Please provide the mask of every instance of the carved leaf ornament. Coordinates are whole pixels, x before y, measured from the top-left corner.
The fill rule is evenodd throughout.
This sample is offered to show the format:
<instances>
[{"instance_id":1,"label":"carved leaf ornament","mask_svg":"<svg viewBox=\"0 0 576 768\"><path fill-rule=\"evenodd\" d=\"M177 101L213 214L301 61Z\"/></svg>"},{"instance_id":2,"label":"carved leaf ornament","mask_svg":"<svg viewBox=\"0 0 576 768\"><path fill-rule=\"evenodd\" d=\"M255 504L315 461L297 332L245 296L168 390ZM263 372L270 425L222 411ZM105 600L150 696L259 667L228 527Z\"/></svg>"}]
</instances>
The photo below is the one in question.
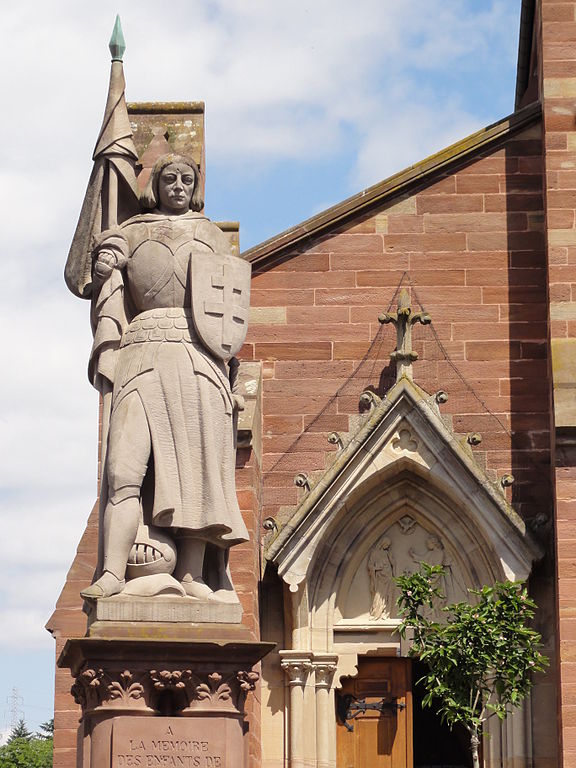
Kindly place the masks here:
<instances>
[{"instance_id":1,"label":"carved leaf ornament","mask_svg":"<svg viewBox=\"0 0 576 768\"><path fill-rule=\"evenodd\" d=\"M71 692L75 702L79 704L84 708L91 704L92 700L99 699L99 690L104 674L104 669L93 669L89 668L83 670L78 676L75 683L71 686Z\"/></svg>"},{"instance_id":2,"label":"carved leaf ornament","mask_svg":"<svg viewBox=\"0 0 576 768\"><path fill-rule=\"evenodd\" d=\"M237 673L237 678L240 682L240 687L243 691L248 692L254 690L257 682L259 678L259 674L257 672L247 671L241 671Z\"/></svg>"},{"instance_id":3,"label":"carved leaf ornament","mask_svg":"<svg viewBox=\"0 0 576 768\"><path fill-rule=\"evenodd\" d=\"M219 672L214 672L208 675L208 683L199 683L196 687L196 693L199 700L209 700L213 702L226 701L230 701L232 692L231 688L226 681L222 682L223 677Z\"/></svg>"},{"instance_id":4,"label":"carved leaf ornament","mask_svg":"<svg viewBox=\"0 0 576 768\"><path fill-rule=\"evenodd\" d=\"M133 674L128 670L124 670L120 675L120 680L111 682L108 686L108 695L111 700L117 700L121 699L130 700L136 700L141 698L144 694L144 687L141 683L133 681Z\"/></svg>"},{"instance_id":5,"label":"carved leaf ornament","mask_svg":"<svg viewBox=\"0 0 576 768\"><path fill-rule=\"evenodd\" d=\"M134 673L127 669L105 670L98 668L84 668L70 689L75 701L81 705L84 713L102 707L133 708L138 701L137 708L158 709L160 695L167 691L180 692L173 703L177 711L190 708L199 709L240 710L248 693L254 689L260 675L250 670L238 670L222 673L218 671L197 674L190 669L138 671Z\"/></svg>"},{"instance_id":6,"label":"carved leaf ornament","mask_svg":"<svg viewBox=\"0 0 576 768\"><path fill-rule=\"evenodd\" d=\"M158 690L183 689L187 687L187 683L192 676L191 670L174 670L176 671L163 670L159 671L155 670L151 670L149 674L155 689Z\"/></svg>"}]
</instances>

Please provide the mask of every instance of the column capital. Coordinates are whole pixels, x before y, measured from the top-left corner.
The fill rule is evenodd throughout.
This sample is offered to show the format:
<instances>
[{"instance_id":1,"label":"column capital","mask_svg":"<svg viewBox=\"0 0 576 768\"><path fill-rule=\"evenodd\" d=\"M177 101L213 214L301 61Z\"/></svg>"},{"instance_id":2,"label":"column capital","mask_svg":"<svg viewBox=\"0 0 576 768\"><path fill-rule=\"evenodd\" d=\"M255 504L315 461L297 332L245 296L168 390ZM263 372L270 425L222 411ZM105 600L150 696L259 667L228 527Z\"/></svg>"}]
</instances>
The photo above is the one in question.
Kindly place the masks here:
<instances>
[{"instance_id":1,"label":"column capital","mask_svg":"<svg viewBox=\"0 0 576 768\"><path fill-rule=\"evenodd\" d=\"M284 650L279 652L281 660L281 666L288 678L289 686L305 686L308 675L313 666L311 660L312 656L312 652L302 651Z\"/></svg>"},{"instance_id":2,"label":"column capital","mask_svg":"<svg viewBox=\"0 0 576 768\"><path fill-rule=\"evenodd\" d=\"M315 671L315 682L316 688L329 689L331 688L333 676L337 668L338 656L334 654L314 654L313 661L312 663Z\"/></svg>"}]
</instances>

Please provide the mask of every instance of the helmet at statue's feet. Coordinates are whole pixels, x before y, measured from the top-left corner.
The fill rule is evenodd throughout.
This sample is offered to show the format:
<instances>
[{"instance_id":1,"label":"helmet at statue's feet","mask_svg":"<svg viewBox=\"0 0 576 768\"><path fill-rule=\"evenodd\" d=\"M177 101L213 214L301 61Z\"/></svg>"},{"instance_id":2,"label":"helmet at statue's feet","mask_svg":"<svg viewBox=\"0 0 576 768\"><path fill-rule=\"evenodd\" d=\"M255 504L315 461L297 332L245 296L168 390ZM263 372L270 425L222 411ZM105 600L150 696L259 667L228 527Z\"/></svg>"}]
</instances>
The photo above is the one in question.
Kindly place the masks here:
<instances>
[{"instance_id":1,"label":"helmet at statue's feet","mask_svg":"<svg viewBox=\"0 0 576 768\"><path fill-rule=\"evenodd\" d=\"M130 552L127 565L126 574L129 579L158 574L172 574L176 564L177 551L173 540L163 531L156 527L141 524L137 532L135 542Z\"/></svg>"}]
</instances>

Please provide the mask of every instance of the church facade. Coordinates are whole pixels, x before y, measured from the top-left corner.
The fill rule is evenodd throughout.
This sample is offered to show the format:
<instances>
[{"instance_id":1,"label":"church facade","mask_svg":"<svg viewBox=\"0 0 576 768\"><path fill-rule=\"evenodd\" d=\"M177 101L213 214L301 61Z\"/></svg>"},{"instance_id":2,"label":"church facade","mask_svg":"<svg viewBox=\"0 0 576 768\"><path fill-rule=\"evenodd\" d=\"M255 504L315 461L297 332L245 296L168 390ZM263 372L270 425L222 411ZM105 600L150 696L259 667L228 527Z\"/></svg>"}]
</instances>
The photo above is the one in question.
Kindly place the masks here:
<instances>
[{"instance_id":1,"label":"church facade","mask_svg":"<svg viewBox=\"0 0 576 768\"><path fill-rule=\"evenodd\" d=\"M393 578L425 561L445 568L442 588L450 602L466 598L467 590L506 579L525 580L539 607L535 623L551 666L537 677L529 698L503 722L489 722L481 756L486 768L576 766L576 572L576 191L576 1L523 0L515 113L241 255L252 264L250 329L239 359L246 404L238 426L237 494L251 540L230 550L231 573L243 607L243 623L253 638L276 644L261 663L261 680L249 704L249 725L245 737L249 765L270 768L471 766L462 734L447 731L421 704L420 669L396 631L399 622ZM59 655L67 639L84 636L86 621L79 592L91 581L97 558L97 512L95 507L50 623ZM55 767L76 766L78 709L70 694L70 673L56 670ZM168 104L149 111L132 106L141 158L154 158L155 127L182 119ZM384 709L355 710L350 702L384 702ZM222 226L234 245L234 225ZM199 107L194 118L203 133ZM202 145L194 149L203 166Z\"/></svg>"}]
</instances>

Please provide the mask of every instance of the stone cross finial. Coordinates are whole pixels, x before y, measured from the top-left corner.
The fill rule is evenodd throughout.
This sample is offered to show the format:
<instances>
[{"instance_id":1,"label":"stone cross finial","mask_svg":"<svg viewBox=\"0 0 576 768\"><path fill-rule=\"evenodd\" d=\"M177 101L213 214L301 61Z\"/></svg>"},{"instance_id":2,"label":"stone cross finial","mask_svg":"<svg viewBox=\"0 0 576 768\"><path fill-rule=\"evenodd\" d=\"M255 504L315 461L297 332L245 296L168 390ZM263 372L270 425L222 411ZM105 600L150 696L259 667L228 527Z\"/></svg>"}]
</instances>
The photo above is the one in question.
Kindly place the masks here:
<instances>
[{"instance_id":1,"label":"stone cross finial","mask_svg":"<svg viewBox=\"0 0 576 768\"><path fill-rule=\"evenodd\" d=\"M396 350L390 354L391 361L396 363L396 380L399 381L404 375L412 381L412 363L418 358L418 354L412 348L412 326L418 322L424 325L431 323L431 316L425 312L419 312L413 313L410 303L410 297L407 289L403 288L400 293L398 299L397 311L393 313L383 313L377 318L381 324L393 323L396 327L397 337L397 343Z\"/></svg>"}]
</instances>

